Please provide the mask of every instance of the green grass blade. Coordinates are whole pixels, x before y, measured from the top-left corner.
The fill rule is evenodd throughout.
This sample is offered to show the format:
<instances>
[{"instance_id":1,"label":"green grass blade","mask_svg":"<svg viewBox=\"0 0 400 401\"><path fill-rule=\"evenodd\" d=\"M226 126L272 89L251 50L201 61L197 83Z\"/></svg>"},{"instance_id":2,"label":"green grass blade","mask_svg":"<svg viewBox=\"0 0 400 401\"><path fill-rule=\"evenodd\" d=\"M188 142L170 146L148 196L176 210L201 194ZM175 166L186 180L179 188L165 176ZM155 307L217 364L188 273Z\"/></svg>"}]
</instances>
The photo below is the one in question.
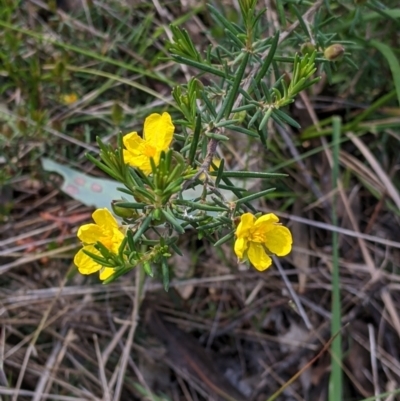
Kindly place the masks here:
<instances>
[{"instance_id":1,"label":"green grass blade","mask_svg":"<svg viewBox=\"0 0 400 401\"><path fill-rule=\"evenodd\" d=\"M336 336L332 342L331 347L331 372L329 384L329 401L335 401L342 400L343 387L342 380L342 367L341 369L342 353L341 320L340 280L339 275L339 244L337 232L332 232L332 246L333 250L332 261L333 266L332 275L332 312L331 335ZM332 201L332 225L337 226L338 222L336 207L337 194L336 193L339 175L339 156L341 129L341 119L336 116L332 118L333 130L333 148L332 185L334 193Z\"/></svg>"},{"instance_id":2,"label":"green grass blade","mask_svg":"<svg viewBox=\"0 0 400 401\"><path fill-rule=\"evenodd\" d=\"M398 58L391 48L387 45L383 43L376 40L371 40L369 43L382 53L382 54L386 59L389 65L391 71L394 84L396 91L399 104L400 106L400 64Z\"/></svg>"}]
</instances>

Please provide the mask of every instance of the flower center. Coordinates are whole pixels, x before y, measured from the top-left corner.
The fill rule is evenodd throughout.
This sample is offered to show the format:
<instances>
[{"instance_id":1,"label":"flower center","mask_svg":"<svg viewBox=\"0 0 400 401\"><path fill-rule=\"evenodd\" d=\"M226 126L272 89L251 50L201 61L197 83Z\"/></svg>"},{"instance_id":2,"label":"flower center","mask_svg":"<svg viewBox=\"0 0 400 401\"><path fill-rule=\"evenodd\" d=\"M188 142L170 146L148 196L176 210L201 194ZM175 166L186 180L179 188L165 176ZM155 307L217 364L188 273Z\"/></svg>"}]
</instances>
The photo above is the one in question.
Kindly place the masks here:
<instances>
[{"instance_id":1,"label":"flower center","mask_svg":"<svg viewBox=\"0 0 400 401\"><path fill-rule=\"evenodd\" d=\"M108 249L111 250L112 248L113 243L112 238L108 237L103 237L98 240Z\"/></svg>"},{"instance_id":2,"label":"flower center","mask_svg":"<svg viewBox=\"0 0 400 401\"><path fill-rule=\"evenodd\" d=\"M156 153L156 149L151 145L147 143L144 143L141 147L141 153L145 156L149 158L152 157L154 157Z\"/></svg>"},{"instance_id":3,"label":"flower center","mask_svg":"<svg viewBox=\"0 0 400 401\"><path fill-rule=\"evenodd\" d=\"M262 243L266 242L265 241L265 233L261 231L256 229L255 229L250 230L250 231L248 239L253 242Z\"/></svg>"}]
</instances>

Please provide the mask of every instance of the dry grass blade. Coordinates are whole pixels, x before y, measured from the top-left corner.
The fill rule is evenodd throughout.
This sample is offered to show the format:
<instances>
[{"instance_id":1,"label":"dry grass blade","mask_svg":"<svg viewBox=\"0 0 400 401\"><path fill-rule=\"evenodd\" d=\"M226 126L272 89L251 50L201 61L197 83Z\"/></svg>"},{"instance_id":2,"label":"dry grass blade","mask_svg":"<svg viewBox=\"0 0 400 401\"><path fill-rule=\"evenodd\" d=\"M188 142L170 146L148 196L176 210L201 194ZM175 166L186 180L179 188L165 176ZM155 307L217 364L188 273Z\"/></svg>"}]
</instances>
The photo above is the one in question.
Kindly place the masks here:
<instances>
[{"instance_id":1,"label":"dry grass blade","mask_svg":"<svg viewBox=\"0 0 400 401\"><path fill-rule=\"evenodd\" d=\"M50 314L66 282L65 278L64 280L60 285L59 291L56 296L50 304L44 314L37 329L34 334L32 339L30 342L25 354L23 362L20 373L19 373L17 382L15 388L15 393L13 394L12 401L18 401L18 393L21 386L28 363L31 355L34 351L34 347L37 340Z\"/></svg>"},{"instance_id":2,"label":"dry grass blade","mask_svg":"<svg viewBox=\"0 0 400 401\"><path fill-rule=\"evenodd\" d=\"M400 196L398 191L393 184L391 179L387 175L382 168L376 159L366 145L358 138L354 134L348 133L347 135L358 148L360 151L362 153L377 175L379 179L384 185L389 195L392 199L396 205L400 211Z\"/></svg>"},{"instance_id":3,"label":"dry grass blade","mask_svg":"<svg viewBox=\"0 0 400 401\"><path fill-rule=\"evenodd\" d=\"M376 396L378 396L380 392L378 376L378 368L377 361L375 335L375 331L373 325L369 324L368 327L370 344L371 356L371 362L373 378L374 390Z\"/></svg>"},{"instance_id":4,"label":"dry grass blade","mask_svg":"<svg viewBox=\"0 0 400 401\"><path fill-rule=\"evenodd\" d=\"M64 246L48 251L41 252L37 254L22 257L13 262L7 263L1 266L0 267L0 275L4 274L8 271L16 267L24 265L44 258L53 257L63 255L67 252L77 249L77 244L72 244Z\"/></svg>"},{"instance_id":5,"label":"dry grass blade","mask_svg":"<svg viewBox=\"0 0 400 401\"><path fill-rule=\"evenodd\" d=\"M310 256L306 253L303 250L308 248L309 242L309 232L308 227L304 227L298 222L292 222L291 229L293 237L296 238L296 247L292 249L291 257L292 263L298 270L299 280L299 286L298 290L299 294L303 294L305 292L307 280L308 279L310 264ZM296 215L300 215L302 211L303 207L303 202L298 198L293 206L293 213ZM296 186L299 188L299 185Z\"/></svg>"},{"instance_id":6,"label":"dry grass blade","mask_svg":"<svg viewBox=\"0 0 400 401\"><path fill-rule=\"evenodd\" d=\"M43 393L42 396L42 400L57 401L89 401L87 400L94 401L98 401L98 399L81 398L81 397L66 396L55 394ZM0 386L0 395L14 396L12 395L14 395L16 391L15 389L11 389L5 388ZM33 397L35 394L35 392L27 390L19 390L18 393L19 393L21 397Z\"/></svg>"},{"instance_id":7,"label":"dry grass blade","mask_svg":"<svg viewBox=\"0 0 400 401\"><path fill-rule=\"evenodd\" d=\"M105 370L105 365L102 359L101 353L97 337L94 333L93 337L98 365L100 380L102 386L103 394L103 400L106 401L110 401L111 399L110 390L108 386Z\"/></svg>"},{"instance_id":8,"label":"dry grass blade","mask_svg":"<svg viewBox=\"0 0 400 401\"><path fill-rule=\"evenodd\" d=\"M63 347L61 341L57 341L54 346L48 358L44 367L44 371L35 389L35 395L32 399L32 401L40 401L47 388L51 387L51 383L47 383L51 380L50 375L57 375L57 369L60 363L63 356L64 352L62 352ZM65 327L60 334L64 337L67 333ZM67 337L66 340L67 343Z\"/></svg>"},{"instance_id":9,"label":"dry grass blade","mask_svg":"<svg viewBox=\"0 0 400 401\"><path fill-rule=\"evenodd\" d=\"M393 326L396 330L400 339L400 319L396 310L392 297L386 288L381 294L382 299L391 317ZM358 242L364 259L369 269L371 275L371 279L373 282L381 278L381 272L377 269L369 251L364 240L359 237ZM347 214L355 231L360 231L357 223L354 217L349 204L347 198L344 193L341 183L338 183L339 192Z\"/></svg>"},{"instance_id":10,"label":"dry grass blade","mask_svg":"<svg viewBox=\"0 0 400 401\"><path fill-rule=\"evenodd\" d=\"M310 226L324 229L331 232L335 231L341 234L360 239L384 245L388 247L396 248L400 249L400 242L387 239L376 236L366 234L352 230L342 228L333 226L330 224L309 219L283 212L274 211L278 216L304 224ZM264 209L265 212L271 212L271 209Z\"/></svg>"},{"instance_id":11,"label":"dry grass blade","mask_svg":"<svg viewBox=\"0 0 400 401\"><path fill-rule=\"evenodd\" d=\"M126 368L128 364L129 356L138 322L139 311L142 299L145 293L143 287L143 278L144 272L139 267L136 271L136 286L135 297L132 312L131 318L130 327L124 349L118 367L118 376L115 389L113 401L118 401L120 400L122 388L124 380Z\"/></svg>"}]
</instances>

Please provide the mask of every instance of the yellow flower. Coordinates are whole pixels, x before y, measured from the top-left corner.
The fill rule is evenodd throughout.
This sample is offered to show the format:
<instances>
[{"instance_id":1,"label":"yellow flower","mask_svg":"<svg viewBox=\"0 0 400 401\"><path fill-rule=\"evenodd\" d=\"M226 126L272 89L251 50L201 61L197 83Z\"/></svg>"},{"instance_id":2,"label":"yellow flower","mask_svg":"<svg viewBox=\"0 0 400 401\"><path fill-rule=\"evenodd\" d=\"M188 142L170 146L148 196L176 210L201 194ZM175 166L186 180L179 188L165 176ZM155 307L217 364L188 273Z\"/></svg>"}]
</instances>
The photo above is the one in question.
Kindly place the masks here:
<instances>
[{"instance_id":1,"label":"yellow flower","mask_svg":"<svg viewBox=\"0 0 400 401\"><path fill-rule=\"evenodd\" d=\"M240 260L248 258L258 271L262 271L266 269L272 264L272 260L269 254L274 254L278 256L284 256L291 252L292 244L292 236L289 229L279 224L279 219L275 214L270 213L257 218L250 213L246 213L241 216L241 221L238 226L236 232L236 238L234 249L236 254Z\"/></svg>"},{"instance_id":2,"label":"yellow flower","mask_svg":"<svg viewBox=\"0 0 400 401\"><path fill-rule=\"evenodd\" d=\"M65 94L61 96L61 98L62 102L66 105L69 105L76 102L78 99L78 98L77 94L73 93L69 93L71 94Z\"/></svg>"},{"instance_id":3,"label":"yellow flower","mask_svg":"<svg viewBox=\"0 0 400 401\"><path fill-rule=\"evenodd\" d=\"M144 172L147 175L151 173L151 168L150 159L151 157L158 166L160 157L162 151L167 151L173 138L174 128L171 117L168 113L164 112L162 115L154 113L147 117L144 124L143 137L142 139L136 131L128 134L123 137L123 142L126 149L123 150L123 155L125 163L137 168Z\"/></svg>"},{"instance_id":4,"label":"yellow flower","mask_svg":"<svg viewBox=\"0 0 400 401\"><path fill-rule=\"evenodd\" d=\"M96 224L87 224L80 227L77 234L78 238L83 242L83 248L75 255L74 262L81 274L88 275L100 271L100 279L104 280L111 276L114 272L114 268L104 267L98 263L85 253L83 252L84 250L92 253L96 255L102 256L100 252L94 246L98 241L107 248L111 253L117 253L119 249L120 245L124 238L124 235L121 231L116 220L107 208L102 209L98 209L91 215Z\"/></svg>"}]
</instances>

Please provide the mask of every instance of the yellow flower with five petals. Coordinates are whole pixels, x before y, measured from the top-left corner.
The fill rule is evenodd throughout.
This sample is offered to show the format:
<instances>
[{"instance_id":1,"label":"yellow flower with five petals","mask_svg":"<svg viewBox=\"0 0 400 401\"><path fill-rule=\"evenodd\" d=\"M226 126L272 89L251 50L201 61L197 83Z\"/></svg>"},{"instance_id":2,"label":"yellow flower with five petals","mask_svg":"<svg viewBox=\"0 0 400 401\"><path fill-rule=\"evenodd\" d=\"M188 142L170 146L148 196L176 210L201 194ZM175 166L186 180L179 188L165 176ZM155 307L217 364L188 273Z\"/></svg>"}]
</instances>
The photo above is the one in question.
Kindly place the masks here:
<instances>
[{"instance_id":1,"label":"yellow flower with five petals","mask_svg":"<svg viewBox=\"0 0 400 401\"><path fill-rule=\"evenodd\" d=\"M104 267L85 253L84 250L101 257L101 253L94 246L98 241L111 252L115 254L117 253L121 244L125 237L119 226L117 221L107 208L103 209L97 209L92 215L95 224L87 224L80 227L77 234L78 238L83 242L83 248L74 256L74 262L81 274L86 275L100 271L100 279L104 280L111 276L114 272L114 269L109 267Z\"/></svg>"},{"instance_id":2,"label":"yellow flower with five petals","mask_svg":"<svg viewBox=\"0 0 400 401\"><path fill-rule=\"evenodd\" d=\"M279 223L279 219L275 214L270 213L257 218L252 213L244 213L241 217L241 221L236 230L236 239L234 249L236 254L240 260L247 259L252 263L257 270L262 271L268 268L272 264L272 260L269 254L274 254L278 256L285 256L291 251L292 245L292 236L290 230Z\"/></svg>"},{"instance_id":3,"label":"yellow flower with five petals","mask_svg":"<svg viewBox=\"0 0 400 401\"><path fill-rule=\"evenodd\" d=\"M175 128L169 113L164 112L162 115L154 113L147 117L144 124L143 137L142 139L136 131L128 134L123 137L123 143L126 149L123 150L123 155L125 163L130 165L130 166L138 168L147 175L151 173L151 169L150 158L153 158L156 167L159 163L160 156L162 151L167 151L170 146Z\"/></svg>"}]
</instances>

